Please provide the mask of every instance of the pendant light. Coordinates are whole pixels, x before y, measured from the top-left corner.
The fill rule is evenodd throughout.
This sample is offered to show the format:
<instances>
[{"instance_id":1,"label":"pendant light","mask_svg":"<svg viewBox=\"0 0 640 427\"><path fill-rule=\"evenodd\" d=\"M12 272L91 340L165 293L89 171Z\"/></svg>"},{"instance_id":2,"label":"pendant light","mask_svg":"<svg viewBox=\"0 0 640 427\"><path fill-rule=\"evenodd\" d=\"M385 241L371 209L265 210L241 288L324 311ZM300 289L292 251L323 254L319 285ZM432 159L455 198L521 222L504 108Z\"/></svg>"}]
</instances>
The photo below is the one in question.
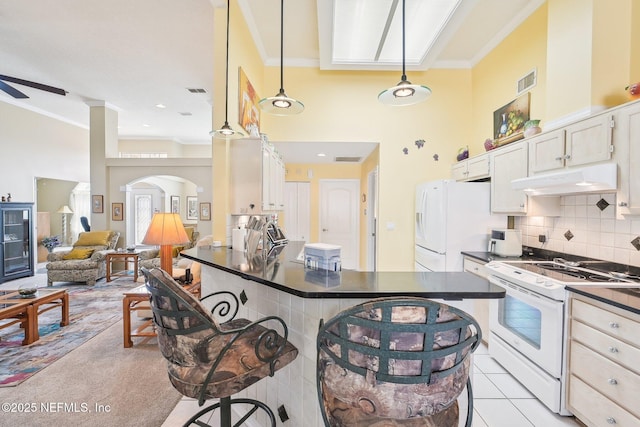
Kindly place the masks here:
<instances>
[{"instance_id":1,"label":"pendant light","mask_svg":"<svg viewBox=\"0 0 640 427\"><path fill-rule=\"evenodd\" d=\"M433 93L429 87L421 85L415 85L408 81L405 72L405 0L402 0L402 72L401 81L395 86L381 92L378 96L379 101L386 105L393 106L403 106L412 105L424 101Z\"/></svg>"},{"instance_id":2,"label":"pendant light","mask_svg":"<svg viewBox=\"0 0 640 427\"><path fill-rule=\"evenodd\" d=\"M284 90L283 77L283 35L284 27L283 20L284 0L281 0L281 42L280 46L281 50L280 73L280 90L275 96L266 98L259 101L259 105L262 110L268 113L275 115L287 116L301 113L304 109L304 106L301 102L287 96Z\"/></svg>"},{"instance_id":3,"label":"pendant light","mask_svg":"<svg viewBox=\"0 0 640 427\"><path fill-rule=\"evenodd\" d=\"M220 129L210 132L210 135L222 139L233 139L245 136L241 132L233 130L228 123L228 104L229 68L229 34L230 0L227 0L226 35L226 70L225 93L225 120L224 124Z\"/></svg>"}]
</instances>

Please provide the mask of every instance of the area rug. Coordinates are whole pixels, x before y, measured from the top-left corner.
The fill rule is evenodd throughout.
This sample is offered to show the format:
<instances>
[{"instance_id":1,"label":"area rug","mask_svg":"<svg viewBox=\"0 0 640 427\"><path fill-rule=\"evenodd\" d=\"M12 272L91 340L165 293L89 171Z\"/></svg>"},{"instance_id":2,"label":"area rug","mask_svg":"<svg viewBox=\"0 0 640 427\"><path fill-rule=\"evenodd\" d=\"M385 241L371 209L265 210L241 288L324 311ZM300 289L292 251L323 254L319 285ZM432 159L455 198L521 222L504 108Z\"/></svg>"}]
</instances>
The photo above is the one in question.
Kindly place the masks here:
<instances>
[{"instance_id":1,"label":"area rug","mask_svg":"<svg viewBox=\"0 0 640 427\"><path fill-rule=\"evenodd\" d=\"M65 288L69 291L69 311L70 325L60 328L61 308L55 308L39 316L39 340L28 346L21 345L25 333L16 325L0 331L0 387L16 386L98 334L122 318L122 306L123 292L140 285L129 278L123 278L107 283L103 280L92 286L81 285L55 286L56 289Z\"/></svg>"}]
</instances>

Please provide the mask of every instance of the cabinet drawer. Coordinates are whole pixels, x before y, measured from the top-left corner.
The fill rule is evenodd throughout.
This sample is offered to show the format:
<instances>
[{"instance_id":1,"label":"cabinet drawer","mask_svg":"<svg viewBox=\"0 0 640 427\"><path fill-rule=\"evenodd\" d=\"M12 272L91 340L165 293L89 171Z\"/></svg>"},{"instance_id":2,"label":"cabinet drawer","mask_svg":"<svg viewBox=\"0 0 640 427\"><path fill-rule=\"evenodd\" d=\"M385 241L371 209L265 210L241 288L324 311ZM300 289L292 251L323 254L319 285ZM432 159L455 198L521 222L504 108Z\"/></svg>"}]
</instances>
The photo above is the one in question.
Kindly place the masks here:
<instances>
[{"instance_id":1,"label":"cabinet drawer","mask_svg":"<svg viewBox=\"0 0 640 427\"><path fill-rule=\"evenodd\" d=\"M476 261L466 257L463 260L463 270L484 278L487 278L488 276L486 269L485 264L479 261Z\"/></svg>"},{"instance_id":2,"label":"cabinet drawer","mask_svg":"<svg viewBox=\"0 0 640 427\"><path fill-rule=\"evenodd\" d=\"M627 318L592 305L578 300L572 299L572 307L571 309L573 318L604 332L609 335L613 336L630 343L637 343L638 337L640 337L640 323Z\"/></svg>"},{"instance_id":3,"label":"cabinet drawer","mask_svg":"<svg viewBox=\"0 0 640 427\"><path fill-rule=\"evenodd\" d=\"M621 341L606 334L590 327L581 322L572 319L571 326L571 339L581 343L604 356L640 374L640 367L638 363L640 360L640 349Z\"/></svg>"},{"instance_id":4,"label":"cabinet drawer","mask_svg":"<svg viewBox=\"0 0 640 427\"><path fill-rule=\"evenodd\" d=\"M638 408L638 396L640 396L640 376L637 375L575 341L571 341L570 356L570 365L571 375L576 376L636 416L640 416L640 408Z\"/></svg>"},{"instance_id":5,"label":"cabinet drawer","mask_svg":"<svg viewBox=\"0 0 640 427\"><path fill-rule=\"evenodd\" d=\"M570 410L575 413L580 420L590 426L602 426L615 425L618 427L637 427L640 423L640 419L629 413L612 401L606 398L575 376L571 375L569 379L569 390L568 405Z\"/></svg>"}]
</instances>

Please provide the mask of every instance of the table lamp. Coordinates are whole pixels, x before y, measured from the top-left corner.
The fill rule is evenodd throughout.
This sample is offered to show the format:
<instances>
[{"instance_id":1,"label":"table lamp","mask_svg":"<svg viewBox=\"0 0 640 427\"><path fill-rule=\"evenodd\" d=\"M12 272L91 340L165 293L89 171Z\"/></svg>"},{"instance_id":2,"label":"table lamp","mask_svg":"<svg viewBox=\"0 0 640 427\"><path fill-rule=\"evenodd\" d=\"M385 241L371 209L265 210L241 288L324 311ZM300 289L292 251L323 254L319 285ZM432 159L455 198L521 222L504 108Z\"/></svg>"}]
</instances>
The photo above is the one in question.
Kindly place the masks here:
<instances>
[{"instance_id":1,"label":"table lamp","mask_svg":"<svg viewBox=\"0 0 640 427\"><path fill-rule=\"evenodd\" d=\"M67 222L67 214L72 214L73 212L67 205L62 206L57 212L62 214L62 224L63 242L65 245L68 243Z\"/></svg>"},{"instance_id":2,"label":"table lamp","mask_svg":"<svg viewBox=\"0 0 640 427\"><path fill-rule=\"evenodd\" d=\"M160 245L160 257L161 269L172 276L172 246L178 244L187 243L189 240L179 215L174 213L156 213L153 217L142 243L153 245Z\"/></svg>"}]
</instances>

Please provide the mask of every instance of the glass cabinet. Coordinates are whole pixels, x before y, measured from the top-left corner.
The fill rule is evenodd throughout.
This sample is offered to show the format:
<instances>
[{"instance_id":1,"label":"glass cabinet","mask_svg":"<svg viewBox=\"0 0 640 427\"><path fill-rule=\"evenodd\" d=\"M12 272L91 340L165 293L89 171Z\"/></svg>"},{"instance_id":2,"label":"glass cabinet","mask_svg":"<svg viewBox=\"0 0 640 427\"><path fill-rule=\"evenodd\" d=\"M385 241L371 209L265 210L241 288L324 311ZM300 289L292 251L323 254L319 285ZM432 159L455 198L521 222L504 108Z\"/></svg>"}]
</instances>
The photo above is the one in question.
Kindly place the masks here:
<instances>
[{"instance_id":1,"label":"glass cabinet","mask_svg":"<svg viewBox=\"0 0 640 427\"><path fill-rule=\"evenodd\" d=\"M0 250L0 283L10 280L33 275L34 270L33 241L32 243L33 229L32 219L33 207L33 203L0 203L0 237L1 241Z\"/></svg>"}]
</instances>

